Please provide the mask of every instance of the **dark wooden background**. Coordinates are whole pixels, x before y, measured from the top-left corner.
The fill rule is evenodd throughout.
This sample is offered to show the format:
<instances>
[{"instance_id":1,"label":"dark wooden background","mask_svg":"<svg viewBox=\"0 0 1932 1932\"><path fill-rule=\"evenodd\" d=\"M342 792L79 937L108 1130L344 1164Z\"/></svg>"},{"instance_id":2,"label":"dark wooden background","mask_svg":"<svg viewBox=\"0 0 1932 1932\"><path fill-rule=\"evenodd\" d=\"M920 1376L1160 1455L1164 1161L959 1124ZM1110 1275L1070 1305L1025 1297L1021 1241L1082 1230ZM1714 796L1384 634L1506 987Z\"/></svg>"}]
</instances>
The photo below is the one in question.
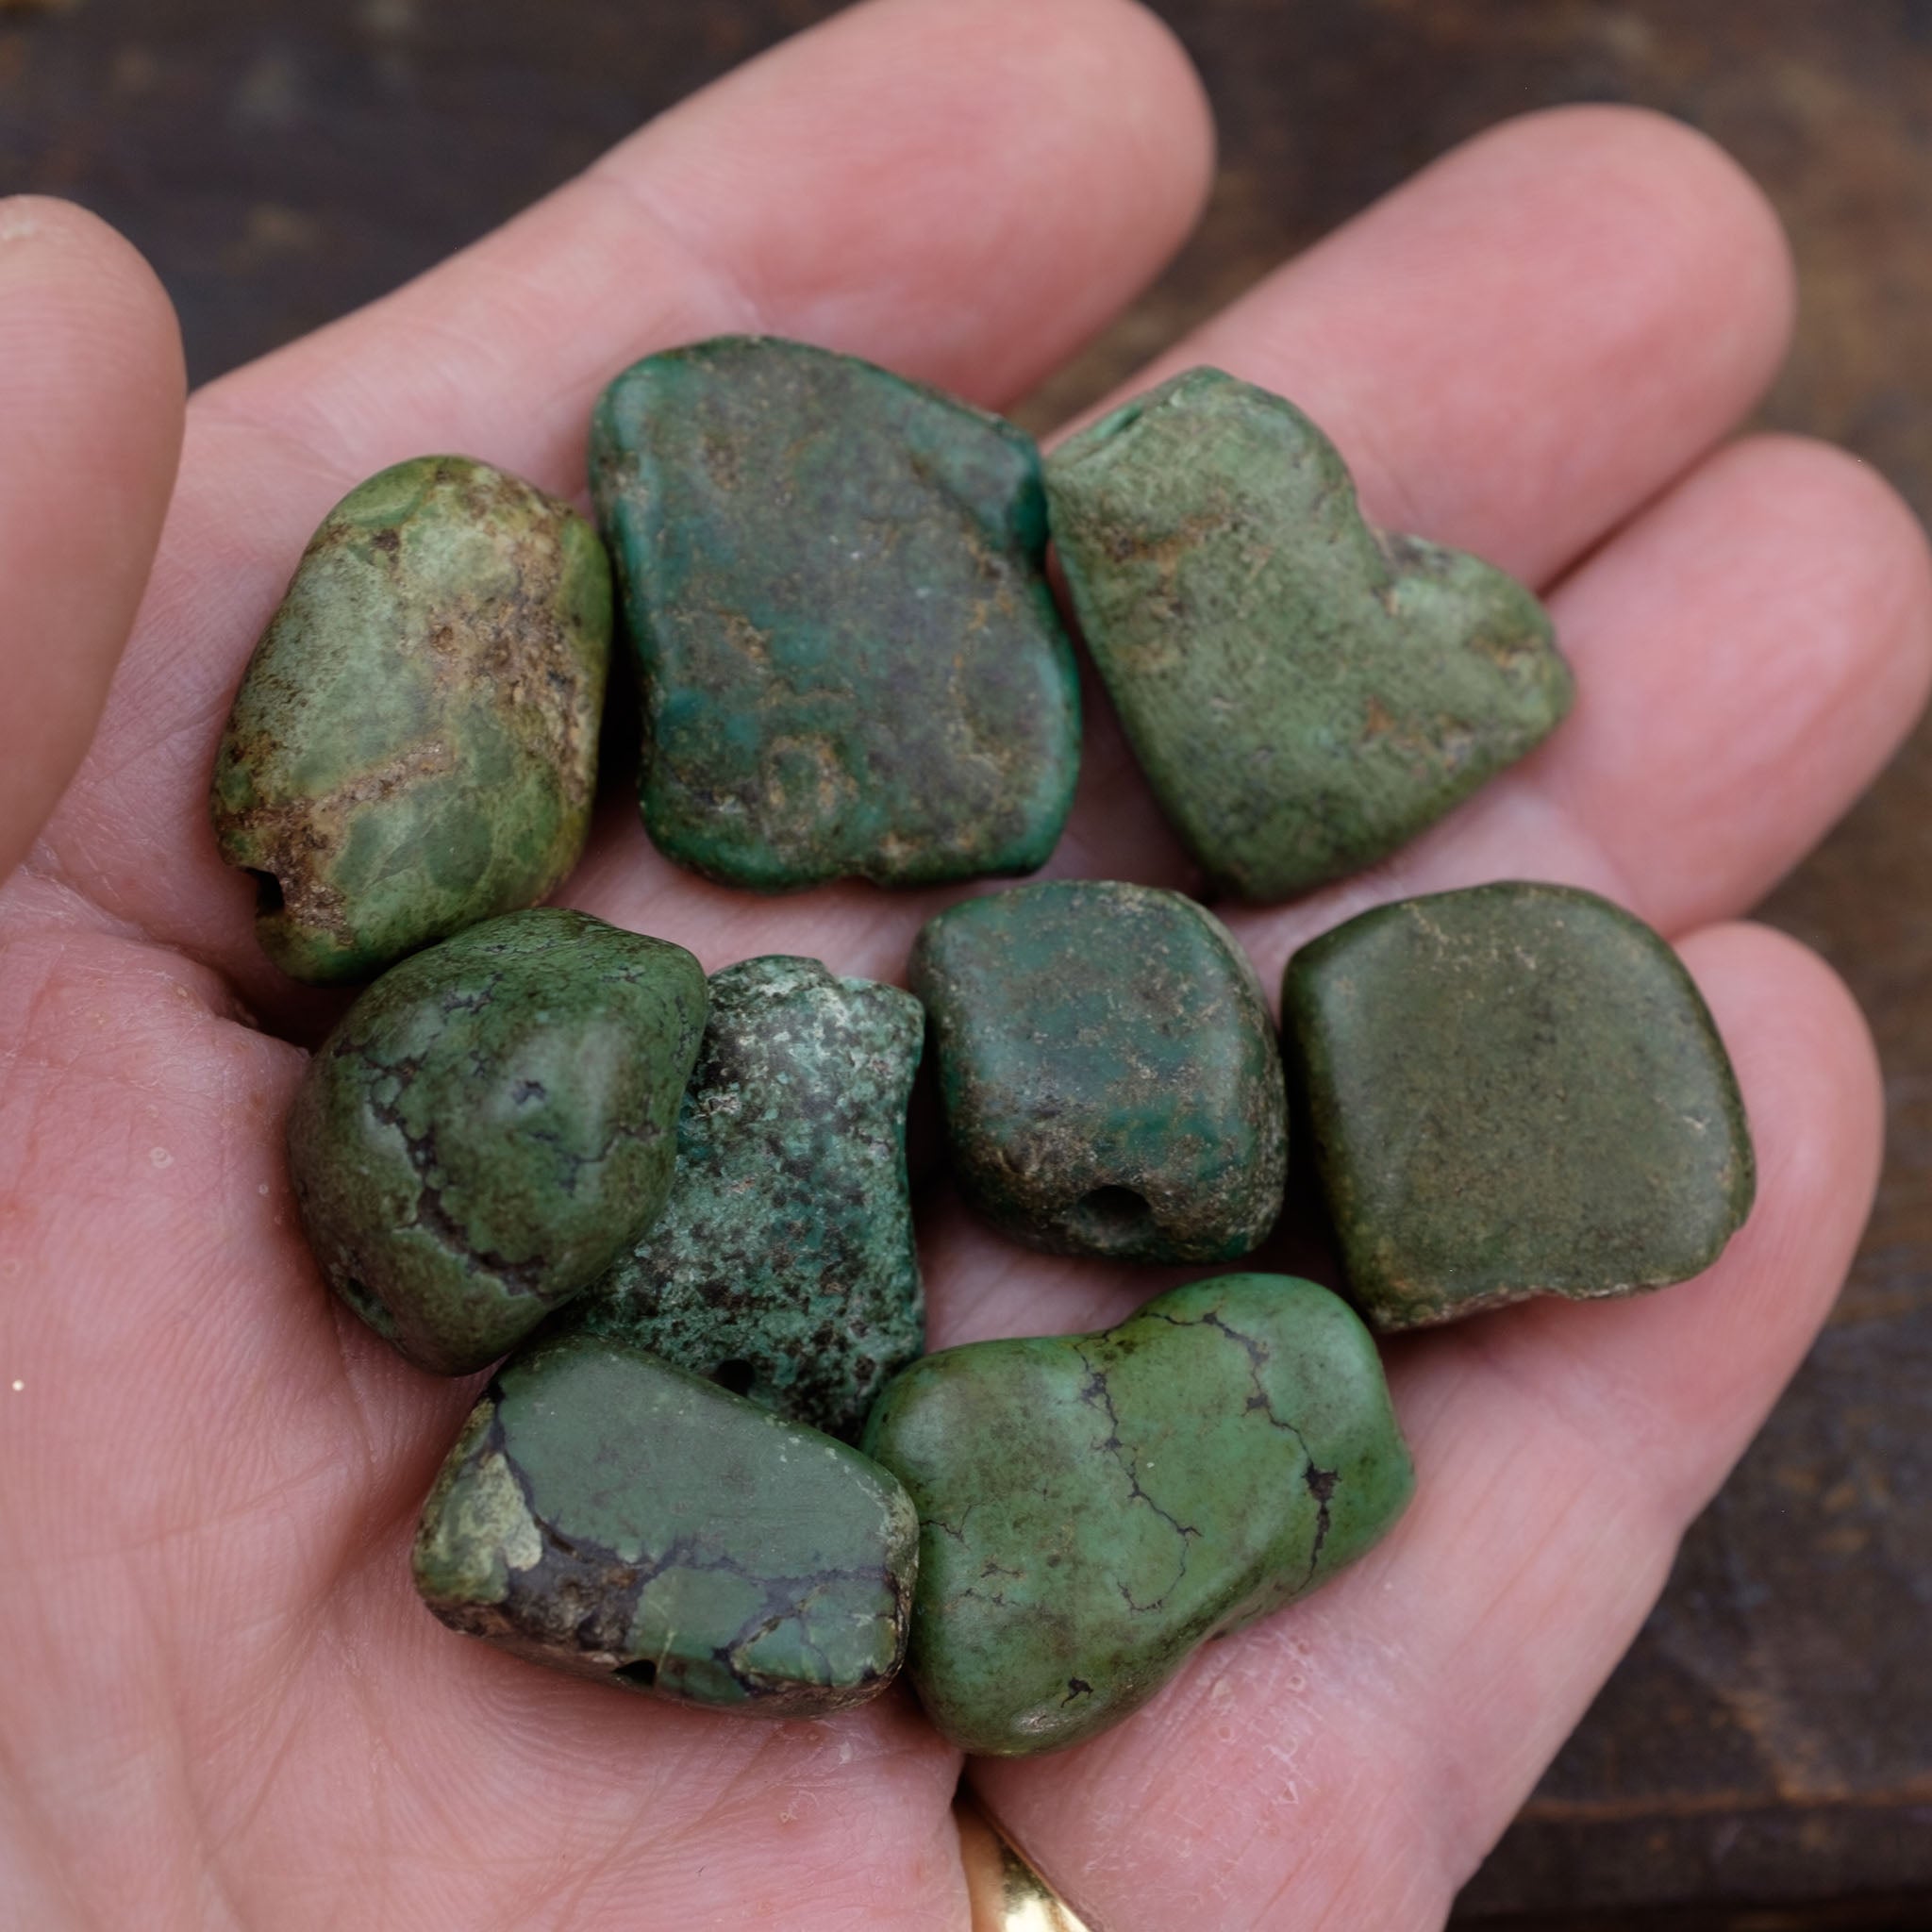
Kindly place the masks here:
<instances>
[{"instance_id":1,"label":"dark wooden background","mask_svg":"<svg viewBox=\"0 0 1932 1932\"><path fill-rule=\"evenodd\" d=\"M1888 1072L1891 1152L1874 1221L1832 1326L1734 1479L1689 1539L1668 1593L1622 1669L1461 1905L1469 1924L1557 1928L1932 1927L1932 741L1924 733L1836 834L1768 903L1766 915L1821 948L1849 979L1874 1023ZM652 112L781 35L837 9L827 0L0 0L0 188L72 194L120 225L155 262L182 309L192 370L204 378L379 292L548 189ZM1040 420L1086 398L1205 311L1469 132L1527 108L1577 98L1638 101L1684 117L1724 142L1765 184L1792 231L1805 284L1799 345L1765 417L1848 442L1932 513L1932 0L1155 0L1200 61L1222 123L1224 164L1205 227L1163 283L1036 407Z\"/></svg>"}]
</instances>

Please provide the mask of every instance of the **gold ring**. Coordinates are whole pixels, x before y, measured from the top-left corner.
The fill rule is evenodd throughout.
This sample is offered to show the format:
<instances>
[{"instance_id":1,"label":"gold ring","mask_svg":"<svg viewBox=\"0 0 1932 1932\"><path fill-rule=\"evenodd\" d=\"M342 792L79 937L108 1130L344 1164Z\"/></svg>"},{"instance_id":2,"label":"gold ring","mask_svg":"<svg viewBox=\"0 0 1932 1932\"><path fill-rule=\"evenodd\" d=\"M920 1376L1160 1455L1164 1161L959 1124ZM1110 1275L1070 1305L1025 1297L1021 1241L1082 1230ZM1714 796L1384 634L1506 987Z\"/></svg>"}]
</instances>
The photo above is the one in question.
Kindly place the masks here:
<instances>
[{"instance_id":1,"label":"gold ring","mask_svg":"<svg viewBox=\"0 0 1932 1932\"><path fill-rule=\"evenodd\" d=\"M970 1904L972 1932L1090 1932L1086 1923L1059 1897L969 1793L961 1790L955 1807Z\"/></svg>"}]
</instances>

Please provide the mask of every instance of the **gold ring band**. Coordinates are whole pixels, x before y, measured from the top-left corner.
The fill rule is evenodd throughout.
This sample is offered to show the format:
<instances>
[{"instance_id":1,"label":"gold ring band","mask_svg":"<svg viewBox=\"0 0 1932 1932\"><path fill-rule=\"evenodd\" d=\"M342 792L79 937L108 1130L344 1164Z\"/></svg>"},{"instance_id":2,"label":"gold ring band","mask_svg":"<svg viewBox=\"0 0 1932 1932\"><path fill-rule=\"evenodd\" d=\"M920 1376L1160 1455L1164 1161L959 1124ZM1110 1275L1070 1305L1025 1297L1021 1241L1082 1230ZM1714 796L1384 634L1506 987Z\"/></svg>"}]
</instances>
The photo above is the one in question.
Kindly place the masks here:
<instances>
[{"instance_id":1,"label":"gold ring band","mask_svg":"<svg viewBox=\"0 0 1932 1932\"><path fill-rule=\"evenodd\" d=\"M970 1904L972 1932L1090 1932L1085 1922L1058 1896L972 1796L962 1789L955 1806Z\"/></svg>"}]
</instances>

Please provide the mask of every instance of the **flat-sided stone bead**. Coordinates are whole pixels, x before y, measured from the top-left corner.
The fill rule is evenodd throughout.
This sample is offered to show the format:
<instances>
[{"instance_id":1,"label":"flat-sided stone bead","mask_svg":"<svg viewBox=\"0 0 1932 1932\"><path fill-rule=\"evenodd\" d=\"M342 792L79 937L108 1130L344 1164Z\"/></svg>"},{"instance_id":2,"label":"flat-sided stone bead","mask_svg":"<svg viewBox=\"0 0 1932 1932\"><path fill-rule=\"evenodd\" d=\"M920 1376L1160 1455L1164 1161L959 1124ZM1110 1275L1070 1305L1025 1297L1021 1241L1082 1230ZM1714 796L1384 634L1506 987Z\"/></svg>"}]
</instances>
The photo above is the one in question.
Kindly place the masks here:
<instances>
[{"instance_id":1,"label":"flat-sided stone bead","mask_svg":"<svg viewBox=\"0 0 1932 1932\"><path fill-rule=\"evenodd\" d=\"M881 1385L922 1352L924 1307L911 1218L905 1149L907 1108L923 1044L924 1012L909 993L869 980L835 977L818 960L774 955L724 968L710 978L710 1015L679 1119L677 1173L666 1207L627 1255L556 1318L553 1331L628 1340L777 1412L845 1440L855 1439Z\"/></svg>"},{"instance_id":2,"label":"flat-sided stone bead","mask_svg":"<svg viewBox=\"0 0 1932 1932\"><path fill-rule=\"evenodd\" d=\"M1016 1239L1044 1250L1153 1261L1215 1261L1244 1255L1266 1236L1281 1208L1287 1156L1286 1088L1274 1028L1250 962L1224 927L1198 905L1175 892L1124 883L1054 880L969 900L929 920L914 946L909 979L931 1017L952 1165L965 1198L981 1215Z\"/></svg>"},{"instance_id":3,"label":"flat-sided stone bead","mask_svg":"<svg viewBox=\"0 0 1932 1932\"><path fill-rule=\"evenodd\" d=\"M421 1368L466 1374L499 1357L558 1304L590 1284L649 1224L672 1184L677 1110L703 1029L707 997L703 970L685 949L572 911L540 908L487 922L400 963L362 994L308 1064L291 1109L290 1169L304 1226L325 1278L360 1316Z\"/></svg>"},{"instance_id":4,"label":"flat-sided stone bead","mask_svg":"<svg viewBox=\"0 0 1932 1932\"><path fill-rule=\"evenodd\" d=\"M644 744L639 793L650 837L671 858L730 885L775 891L847 876L904 886L1034 870L1051 854L1071 804L1080 735L1074 663L1042 575L1045 520L1037 447L1014 425L854 358L775 339L724 338L646 358L616 379L598 405L591 435L591 480L601 524L612 546L640 667Z\"/></svg>"},{"instance_id":5,"label":"flat-sided stone bead","mask_svg":"<svg viewBox=\"0 0 1932 1932\"><path fill-rule=\"evenodd\" d=\"M366 980L404 955L490 916L542 899L575 866L587 834L612 625L610 567L594 529L566 505L511 475L462 457L427 457L393 466L358 487L323 522L250 662L220 745L212 786L212 816L224 861L259 874L258 941L277 967L311 984Z\"/></svg>"},{"instance_id":6,"label":"flat-sided stone bead","mask_svg":"<svg viewBox=\"0 0 1932 1932\"><path fill-rule=\"evenodd\" d=\"M1373 1323L1386 1330L1434 1323L1544 1292L1580 1298L1623 1294L1688 1278L1710 1265L1749 1212L1756 1184L1751 1138L1733 1070L1707 1007L1674 951L1645 924L1595 895L1547 884L1503 883L1400 902L1359 916L1299 950L1287 968L1283 1011L1305 1085L1319 1172L1343 1251L1351 1291Z\"/></svg>"},{"instance_id":7,"label":"flat-sided stone bead","mask_svg":"<svg viewBox=\"0 0 1932 1932\"><path fill-rule=\"evenodd\" d=\"M903 1657L918 1551L917 1521L904 1490L887 1472L851 1449L615 1340L577 1337L533 1344L505 1366L467 1422L425 1506L412 1559L418 1591L444 1624L538 1661L693 1705L774 1717L824 1715L877 1694Z\"/></svg>"},{"instance_id":8,"label":"flat-sided stone bead","mask_svg":"<svg viewBox=\"0 0 1932 1932\"><path fill-rule=\"evenodd\" d=\"M1365 525L1345 466L1319 428L1286 400L1210 369L1198 369L1137 398L1063 445L1046 465L1053 535L1085 636L1159 804L1217 888L1253 900L1277 900L1384 858L1538 743L1566 713L1573 687L1540 605L1526 590L1477 558Z\"/></svg>"},{"instance_id":9,"label":"flat-sided stone bead","mask_svg":"<svg viewBox=\"0 0 1932 1932\"><path fill-rule=\"evenodd\" d=\"M940 1732L967 1752L1019 1757L1087 1740L1145 1704L1207 1639L1236 1630L1306 1594L1367 1550L1403 1511L1414 1482L1372 1341L1347 1305L1325 1290L1290 1276L1234 1274L1174 1290L1106 1334L976 1342L924 1357L887 1388L869 1424L863 1446L904 1482L920 1513L921 1557L908 1672Z\"/></svg>"}]
</instances>

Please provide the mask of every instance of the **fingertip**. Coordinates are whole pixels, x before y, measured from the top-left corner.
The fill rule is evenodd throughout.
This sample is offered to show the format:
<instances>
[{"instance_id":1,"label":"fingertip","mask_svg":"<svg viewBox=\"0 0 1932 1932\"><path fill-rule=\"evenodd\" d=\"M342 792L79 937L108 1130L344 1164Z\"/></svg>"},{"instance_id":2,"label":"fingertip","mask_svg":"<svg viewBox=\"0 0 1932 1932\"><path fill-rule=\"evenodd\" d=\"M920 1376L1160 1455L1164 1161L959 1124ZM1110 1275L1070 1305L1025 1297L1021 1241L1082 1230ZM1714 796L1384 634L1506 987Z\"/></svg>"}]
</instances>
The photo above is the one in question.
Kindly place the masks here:
<instances>
[{"instance_id":1,"label":"fingertip","mask_svg":"<svg viewBox=\"0 0 1932 1932\"><path fill-rule=\"evenodd\" d=\"M1794 536L1801 525L1808 534L1815 570L1838 607L1855 617L1840 643L1848 696L1872 708L1881 723L1870 741L1890 745L1914 726L1932 689L1932 541L1915 511L1877 467L1839 445L1798 434L1767 434L1744 439L1715 460L1749 470L1757 500L1781 510Z\"/></svg>"},{"instance_id":2,"label":"fingertip","mask_svg":"<svg viewBox=\"0 0 1932 1932\"><path fill-rule=\"evenodd\" d=\"M1374 520L1478 553L1535 585L1548 582L1734 427L1762 393L1788 345L1793 307L1790 255L1772 208L1737 164L1706 138L1658 114L1628 108L1569 107L1509 120L1456 148L1254 291L1161 364L1208 360L1296 398L1339 443Z\"/></svg>"},{"instance_id":3,"label":"fingertip","mask_svg":"<svg viewBox=\"0 0 1932 1932\"><path fill-rule=\"evenodd\" d=\"M724 272L755 317L782 319L784 332L857 351L997 408L1025 392L1098 329L1162 266L1197 220L1213 175L1214 136L1204 86L1172 31L1134 0L869 0L779 47L670 112L601 166L647 188L651 206L707 267ZM756 132L727 152L714 139L724 108ZM824 192L835 162L839 192Z\"/></svg>"},{"instance_id":4,"label":"fingertip","mask_svg":"<svg viewBox=\"0 0 1932 1932\"><path fill-rule=\"evenodd\" d=\"M1681 942L1681 955L1704 993L1735 1065L1750 1120L1757 1167L1757 1205L1723 1264L1739 1280L1774 1287L1783 1302L1778 1321L1807 1339L1837 1292L1865 1224L1883 1158L1883 1075L1870 1025L1847 985L1824 958L1799 940L1768 925L1741 922L1706 927ZM1791 1299L1807 1282L1810 1290L1801 1305ZM1821 1241L1833 1260L1819 1266ZM1808 1257L1808 1267L1793 1267L1795 1257Z\"/></svg>"},{"instance_id":5,"label":"fingertip","mask_svg":"<svg viewBox=\"0 0 1932 1932\"><path fill-rule=\"evenodd\" d=\"M1213 182L1217 155L1217 135L1211 101L1201 75L1174 30L1141 0L1072 0L1050 15L1049 30L1058 38L1058 65L1070 81L1086 80L1091 61L1097 89L1065 90L1068 106L1087 113L1097 109L1110 119L1116 138L1137 148L1148 163L1148 178L1167 225L1184 234L1201 215Z\"/></svg>"},{"instance_id":6,"label":"fingertip","mask_svg":"<svg viewBox=\"0 0 1932 1932\"><path fill-rule=\"evenodd\" d=\"M109 337L115 356L133 358L125 375L145 390L186 402L186 373L179 328L173 304L146 258L117 229L78 204L35 193L0 197L0 331L16 332L54 317L89 343ZM16 359L0 362L0 384L25 374ZM45 338L36 334L32 346L45 350Z\"/></svg>"},{"instance_id":7,"label":"fingertip","mask_svg":"<svg viewBox=\"0 0 1932 1932\"><path fill-rule=\"evenodd\" d=\"M1617 874L1640 893L1642 916L1672 934L1735 914L1758 900L1858 797L1918 719L1932 683L1932 559L1917 518L1872 466L1806 437L1751 435L1727 443L1647 507L1551 592L1551 610L1579 679L1578 702L1548 756L1526 766L1472 808L1471 823L1503 824L1497 802L1524 790L1560 807L1563 823L1587 828Z\"/></svg>"},{"instance_id":8,"label":"fingertip","mask_svg":"<svg viewBox=\"0 0 1932 1932\"><path fill-rule=\"evenodd\" d=\"M0 457L0 673L8 681L9 707L0 726L0 875L12 869L85 750L152 564L180 452L187 383L178 325L167 294L140 253L103 221L75 205L42 196L0 200L0 420L8 428Z\"/></svg>"},{"instance_id":9,"label":"fingertip","mask_svg":"<svg viewBox=\"0 0 1932 1932\"><path fill-rule=\"evenodd\" d=\"M76 204L41 195L0 199L0 419L8 426L0 477L0 556L33 561L39 547L46 525L62 520L84 491L99 522L112 512L133 519L119 534L125 548L158 534L156 478L171 481L182 434L187 385L180 329L172 302L145 258L109 225Z\"/></svg>"},{"instance_id":10,"label":"fingertip","mask_svg":"<svg viewBox=\"0 0 1932 1932\"><path fill-rule=\"evenodd\" d=\"M1617 264L1625 291L1655 285L1655 300L1667 303L1689 285L1707 299L1722 296L1732 315L1725 330L1761 385L1769 380L1789 346L1795 317L1797 271L1783 222L1763 189L1727 150L1697 128L1657 109L1619 104L1572 104L1524 114L1480 135L1459 151L1521 177L1536 175L1553 195L1577 189L1576 239L1586 264L1592 241L1607 231L1618 241L1635 231L1646 241L1644 249L1618 249Z\"/></svg>"}]
</instances>

